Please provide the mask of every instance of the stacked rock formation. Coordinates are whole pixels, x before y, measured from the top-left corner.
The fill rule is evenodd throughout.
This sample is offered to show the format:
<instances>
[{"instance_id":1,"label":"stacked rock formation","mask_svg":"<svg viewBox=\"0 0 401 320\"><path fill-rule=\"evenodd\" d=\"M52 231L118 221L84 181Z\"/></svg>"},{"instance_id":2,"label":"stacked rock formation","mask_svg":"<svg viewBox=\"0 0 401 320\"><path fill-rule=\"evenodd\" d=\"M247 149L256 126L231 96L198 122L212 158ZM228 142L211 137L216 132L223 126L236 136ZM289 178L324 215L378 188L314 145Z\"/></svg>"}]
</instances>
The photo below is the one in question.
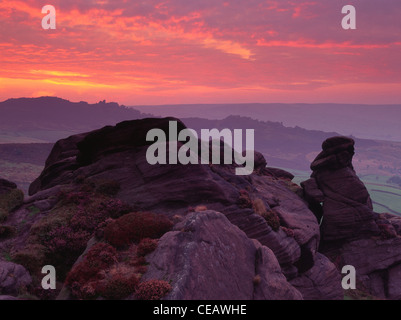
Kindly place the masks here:
<instances>
[{"instance_id":1,"label":"stacked rock formation","mask_svg":"<svg viewBox=\"0 0 401 320\"><path fill-rule=\"evenodd\" d=\"M377 213L373 211L372 202L367 189L357 176L352 164L352 160L354 153L354 140L347 137L340 136L330 138L323 142L321 152L311 164L312 173L311 178L301 183L305 198L321 223L321 236L320 251L336 263L339 270L345 265L350 265L355 268L357 281L357 288L375 297L387 299L401 299L401 293L399 273L401 260L401 231L400 226L401 218L387 213Z\"/></svg>"},{"instance_id":2,"label":"stacked rock formation","mask_svg":"<svg viewBox=\"0 0 401 320\"><path fill-rule=\"evenodd\" d=\"M372 202L365 186L357 176L352 165L352 160L354 153L354 140L350 138L340 136L327 139L322 145L322 151L311 164L311 168L313 172L310 179L302 183L306 197L310 202L314 208L319 208L319 203L323 204L322 208L323 212L316 211L319 215L323 214L321 229L322 235L322 239L328 241L333 240L357 238L366 235L375 235L379 234L379 229L375 221L379 216L373 211Z\"/></svg>"}]
</instances>

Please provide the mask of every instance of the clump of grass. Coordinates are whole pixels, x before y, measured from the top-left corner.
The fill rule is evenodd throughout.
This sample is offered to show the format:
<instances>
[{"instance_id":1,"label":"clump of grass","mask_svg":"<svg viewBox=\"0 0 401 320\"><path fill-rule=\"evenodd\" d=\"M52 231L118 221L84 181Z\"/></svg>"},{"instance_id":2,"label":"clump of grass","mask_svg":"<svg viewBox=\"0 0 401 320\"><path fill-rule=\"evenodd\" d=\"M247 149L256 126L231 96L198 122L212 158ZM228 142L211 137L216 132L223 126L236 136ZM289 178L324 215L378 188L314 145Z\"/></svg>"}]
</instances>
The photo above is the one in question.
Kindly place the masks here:
<instances>
[{"instance_id":1,"label":"clump of grass","mask_svg":"<svg viewBox=\"0 0 401 320\"><path fill-rule=\"evenodd\" d=\"M261 199L258 198L252 201L254 211L265 219L268 224L274 231L278 231L280 227L280 221L278 216L277 213L270 209L268 211L264 203Z\"/></svg>"},{"instance_id":2,"label":"clump of grass","mask_svg":"<svg viewBox=\"0 0 401 320\"><path fill-rule=\"evenodd\" d=\"M246 190L242 189L241 191L240 189L240 195L237 201L238 206L241 208L252 208L252 201L249 196L248 192Z\"/></svg>"},{"instance_id":3,"label":"clump of grass","mask_svg":"<svg viewBox=\"0 0 401 320\"><path fill-rule=\"evenodd\" d=\"M253 284L256 286L260 284L261 282L261 276L258 274L254 276L253 280Z\"/></svg>"},{"instance_id":4,"label":"clump of grass","mask_svg":"<svg viewBox=\"0 0 401 320\"><path fill-rule=\"evenodd\" d=\"M285 232L287 236L294 238L295 236L295 235L294 231L290 228L285 227L281 227L284 232Z\"/></svg>"},{"instance_id":5,"label":"clump of grass","mask_svg":"<svg viewBox=\"0 0 401 320\"><path fill-rule=\"evenodd\" d=\"M32 217L39 213L40 213L40 209L38 208L34 205L33 205L29 207L28 206L29 212L29 217Z\"/></svg>"},{"instance_id":6,"label":"clump of grass","mask_svg":"<svg viewBox=\"0 0 401 320\"><path fill-rule=\"evenodd\" d=\"M209 210L207 208L207 206L203 205L199 205L195 207L194 210L196 212L200 212Z\"/></svg>"}]
</instances>

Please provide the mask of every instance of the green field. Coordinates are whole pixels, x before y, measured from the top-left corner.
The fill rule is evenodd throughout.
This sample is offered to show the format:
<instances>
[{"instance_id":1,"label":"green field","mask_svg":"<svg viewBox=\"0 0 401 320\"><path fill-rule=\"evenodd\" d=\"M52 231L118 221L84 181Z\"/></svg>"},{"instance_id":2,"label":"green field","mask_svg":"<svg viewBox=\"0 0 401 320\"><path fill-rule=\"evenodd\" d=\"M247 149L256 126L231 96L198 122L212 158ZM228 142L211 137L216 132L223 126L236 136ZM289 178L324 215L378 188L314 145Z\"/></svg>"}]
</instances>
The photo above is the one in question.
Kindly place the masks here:
<instances>
[{"instance_id":1,"label":"green field","mask_svg":"<svg viewBox=\"0 0 401 320\"><path fill-rule=\"evenodd\" d=\"M385 176L369 175L365 175L360 177L365 184L371 196L372 200L374 204L375 211L380 212L388 212L396 214L401 216L401 187L394 184L386 183L389 177Z\"/></svg>"}]
</instances>

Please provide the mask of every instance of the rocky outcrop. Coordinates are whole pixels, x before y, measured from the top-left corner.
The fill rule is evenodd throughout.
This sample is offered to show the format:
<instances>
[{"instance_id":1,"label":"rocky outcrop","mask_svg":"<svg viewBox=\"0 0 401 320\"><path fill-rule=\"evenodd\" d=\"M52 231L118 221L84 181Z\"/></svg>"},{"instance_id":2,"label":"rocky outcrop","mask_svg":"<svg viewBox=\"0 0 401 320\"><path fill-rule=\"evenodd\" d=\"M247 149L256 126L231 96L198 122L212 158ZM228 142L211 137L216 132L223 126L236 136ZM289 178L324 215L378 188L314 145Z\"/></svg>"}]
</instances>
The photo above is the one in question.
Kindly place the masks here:
<instances>
[{"instance_id":1,"label":"rocky outcrop","mask_svg":"<svg viewBox=\"0 0 401 320\"><path fill-rule=\"evenodd\" d=\"M372 203L367 189L357 176L352 165L352 158L354 154L354 140L346 137L332 137L323 142L322 147L322 151L311 164L311 168L313 172L310 180L304 183L305 193L307 198L312 200L312 206L317 202L323 202L323 219L321 227L323 240L331 241L334 240L347 239L369 235L378 235L380 231L375 221L378 216L373 210Z\"/></svg>"},{"instance_id":2,"label":"rocky outcrop","mask_svg":"<svg viewBox=\"0 0 401 320\"><path fill-rule=\"evenodd\" d=\"M386 252L396 238L401 222L373 213L368 193L357 177L352 167L353 141L343 137L330 139L323 144L323 151L312 164L313 176L300 187L292 182L293 175L281 169L269 168L262 154L255 152L255 171L249 176L239 176L234 173L238 165L194 164L148 164L146 152L151 142L146 141L146 132L155 127L167 132L169 121L177 121L178 130L186 127L179 119L165 118L128 121L58 141L50 154L43 172L31 185L30 192L23 205L14 210L5 222L17 231L15 236L0 240L0 251L6 251L30 271L38 286L37 270L45 262L53 262L61 269L58 273L62 281L73 272L63 289L70 294L60 296L94 297L100 292L105 297L116 296L120 297L138 285L137 275L142 273L141 284L155 279L167 282L163 288L172 287L165 299L342 299L341 276L336 257L357 265L371 281L378 292L384 287L379 269L352 253L366 239L380 238L385 230L388 236L382 246ZM174 228L159 239L155 250L144 258L138 255L145 245L152 246L155 242L131 243L129 236L123 238L116 234L110 235L111 225L119 225L127 234L137 228L152 235L152 226L162 214L174 222ZM95 250L104 250L109 259L104 270L95 269L95 274L80 277L79 270L92 267L91 260L103 256L94 254L86 260L89 248L88 239L95 239ZM107 282L119 273L129 283L123 292L107 292ZM398 253L379 267L392 269L387 278L396 279L398 272ZM140 223L133 223L138 212L143 218ZM391 297L396 297L398 293L392 286ZM384 295L389 296L390 288L387 283ZM318 224L323 214L322 233ZM167 143L167 149L177 142L171 141ZM341 246L345 240L349 246Z\"/></svg>"},{"instance_id":3,"label":"rocky outcrop","mask_svg":"<svg viewBox=\"0 0 401 320\"><path fill-rule=\"evenodd\" d=\"M236 176L234 170L236 165L202 165L198 164L188 165L149 165L145 156L149 142L145 141L146 132L152 128L160 128L167 133L169 120L177 121L179 130L185 127L178 119L166 118L164 119L146 119L123 122L114 127L108 127L86 134L71 137L56 144L51 153L42 174L32 185L30 193L42 192L61 183L68 185L80 180L88 182L105 181L116 181L120 186L117 197L135 207L172 216L185 214L189 208L201 205L224 213L231 222L245 232L249 238L255 239L272 249L288 277L297 277L299 267L303 272L313 265L313 256L317 249L319 237L319 229L316 219L300 197L291 190L291 180L293 175L280 169L266 168L266 161L260 153L255 152L255 174L248 176ZM265 218L269 214L279 221L278 229L274 230ZM242 192L246 192L249 202L247 206L239 206L238 201ZM261 203L261 207L256 213L254 206L255 202ZM296 219L302 215L303 219Z\"/></svg>"},{"instance_id":4,"label":"rocky outcrop","mask_svg":"<svg viewBox=\"0 0 401 320\"><path fill-rule=\"evenodd\" d=\"M343 290L341 284L341 277L336 268L329 260L329 259L320 253L317 253L313 267L306 272L301 276L289 281L293 286L302 293L305 300L333 300L337 299L343 295Z\"/></svg>"},{"instance_id":5,"label":"rocky outcrop","mask_svg":"<svg viewBox=\"0 0 401 320\"><path fill-rule=\"evenodd\" d=\"M144 281L151 279L168 279L173 285L172 290L165 299L180 300L196 300L208 298L214 300L286 299L302 299L302 295L288 283L282 272L277 260L271 250L248 238L245 233L231 223L223 214L213 211L205 211L191 214L183 221L175 226L174 231L165 234L160 240L156 251L149 255L147 260L150 264L148 271L144 276Z\"/></svg>"},{"instance_id":6,"label":"rocky outcrop","mask_svg":"<svg viewBox=\"0 0 401 320\"><path fill-rule=\"evenodd\" d=\"M311 164L312 173L311 178L301 183L305 199L309 202L309 207L321 221L321 236L320 251L329 257L337 266L340 271L344 265L349 265L355 267L357 282L357 289L365 294L384 299L401 299L400 283L401 247L401 229L400 218L389 214L379 214L373 211L372 202L366 188L357 176L352 164L352 158L354 154L354 140L347 137L333 137L323 142L322 151ZM292 283L298 290L302 277L295 279Z\"/></svg>"}]
</instances>

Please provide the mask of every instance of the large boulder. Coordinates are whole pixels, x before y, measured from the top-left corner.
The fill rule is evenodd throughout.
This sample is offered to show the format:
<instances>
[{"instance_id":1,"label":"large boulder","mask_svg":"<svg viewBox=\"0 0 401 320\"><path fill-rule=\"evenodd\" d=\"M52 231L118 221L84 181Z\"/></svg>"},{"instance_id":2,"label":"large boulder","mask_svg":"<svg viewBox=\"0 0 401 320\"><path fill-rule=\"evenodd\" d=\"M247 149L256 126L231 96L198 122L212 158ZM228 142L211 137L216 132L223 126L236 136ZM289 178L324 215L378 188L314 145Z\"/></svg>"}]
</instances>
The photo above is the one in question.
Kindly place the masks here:
<instances>
[{"instance_id":1,"label":"large boulder","mask_svg":"<svg viewBox=\"0 0 401 320\"><path fill-rule=\"evenodd\" d=\"M172 288L166 299L179 300L207 299L226 300L275 299L302 299L302 295L288 283L272 251L247 237L245 233L235 226L222 214L215 211L204 211L190 214L180 223L176 225L175 230L164 235L160 240L156 251L149 255L147 259L149 263L148 271L143 277L143 281L154 279L167 279L171 282Z\"/></svg>"},{"instance_id":2,"label":"large boulder","mask_svg":"<svg viewBox=\"0 0 401 320\"><path fill-rule=\"evenodd\" d=\"M343 299L343 289L341 285L341 277L336 267L328 258L321 254L317 253L314 265L313 267L299 277L292 280L290 282L297 290L301 292L305 300L338 300Z\"/></svg>"}]
</instances>

